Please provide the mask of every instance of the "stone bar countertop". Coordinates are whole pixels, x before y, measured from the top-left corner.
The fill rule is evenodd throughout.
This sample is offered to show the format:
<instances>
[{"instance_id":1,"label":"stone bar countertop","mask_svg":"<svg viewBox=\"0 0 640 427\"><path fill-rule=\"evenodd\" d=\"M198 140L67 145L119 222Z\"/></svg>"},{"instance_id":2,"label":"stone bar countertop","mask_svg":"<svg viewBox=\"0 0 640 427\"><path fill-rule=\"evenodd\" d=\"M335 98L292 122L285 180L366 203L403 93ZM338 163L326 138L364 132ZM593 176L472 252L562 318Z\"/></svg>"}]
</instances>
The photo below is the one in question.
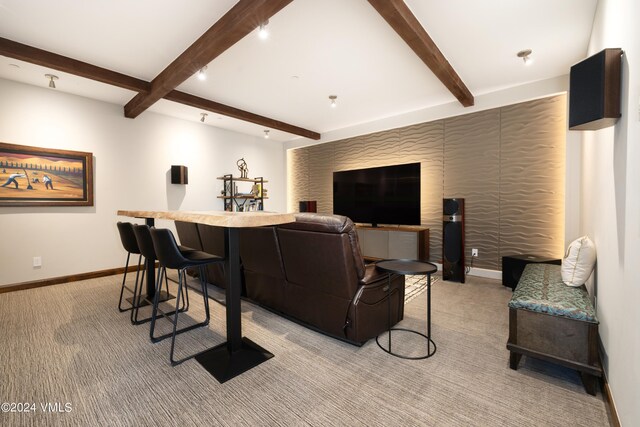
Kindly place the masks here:
<instances>
[{"instance_id":1,"label":"stone bar countertop","mask_svg":"<svg viewBox=\"0 0 640 427\"><path fill-rule=\"evenodd\" d=\"M278 213L261 211L245 212L205 211L153 211L131 210L118 210L117 215L122 216L141 218L149 218L189 222L216 226L233 228L256 227L281 224L295 222L295 216L291 213Z\"/></svg>"}]
</instances>

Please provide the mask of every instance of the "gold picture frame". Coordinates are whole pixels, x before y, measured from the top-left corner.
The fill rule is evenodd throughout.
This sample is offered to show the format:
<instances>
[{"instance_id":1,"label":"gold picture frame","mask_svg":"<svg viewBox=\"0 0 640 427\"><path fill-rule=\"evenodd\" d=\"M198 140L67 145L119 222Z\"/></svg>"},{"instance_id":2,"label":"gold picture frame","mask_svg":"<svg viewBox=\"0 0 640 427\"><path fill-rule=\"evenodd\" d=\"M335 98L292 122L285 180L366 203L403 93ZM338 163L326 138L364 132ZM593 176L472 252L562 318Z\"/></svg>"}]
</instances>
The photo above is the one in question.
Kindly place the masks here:
<instances>
[{"instance_id":1,"label":"gold picture frame","mask_svg":"<svg viewBox=\"0 0 640 427\"><path fill-rule=\"evenodd\" d=\"M94 206L93 169L93 153L9 144L0 142L0 206Z\"/></svg>"}]
</instances>

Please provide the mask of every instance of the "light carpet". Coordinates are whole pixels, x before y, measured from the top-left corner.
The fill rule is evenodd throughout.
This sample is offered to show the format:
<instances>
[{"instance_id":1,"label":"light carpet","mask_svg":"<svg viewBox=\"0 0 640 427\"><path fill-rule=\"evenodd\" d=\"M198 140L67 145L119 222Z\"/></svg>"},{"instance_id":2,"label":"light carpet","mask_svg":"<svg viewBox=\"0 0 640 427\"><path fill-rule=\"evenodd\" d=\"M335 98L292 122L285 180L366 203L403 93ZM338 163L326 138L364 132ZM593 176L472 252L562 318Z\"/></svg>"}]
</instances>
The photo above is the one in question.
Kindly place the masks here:
<instances>
[{"instance_id":1,"label":"light carpet","mask_svg":"<svg viewBox=\"0 0 640 427\"><path fill-rule=\"evenodd\" d=\"M428 279L427 275L405 275L405 304L407 304L412 300L421 294L427 289ZM439 279L439 276L432 275L431 279L431 283L432 287Z\"/></svg>"},{"instance_id":2,"label":"light carpet","mask_svg":"<svg viewBox=\"0 0 640 427\"><path fill-rule=\"evenodd\" d=\"M121 275L11 293L0 294L0 402L57 403L69 412L43 412L38 405L36 413L0 413L0 426L158 426L257 426L605 426L609 424L601 392L596 397L586 394L576 372L524 357L518 371L509 370L506 343L508 332L508 302L511 292L497 281L468 277L466 285L440 280L432 289L432 329L438 352L431 358L417 361L395 358L382 351L372 339L361 348L324 336L247 302L242 302L243 334L274 353L275 357L225 384L220 384L193 359L175 368L168 363L169 341L151 345L148 338L148 325L132 326L127 315L116 310ZM187 350L199 350L224 341L225 308L213 302L211 326L179 336L178 348L181 355ZM425 298L414 298L406 307L402 327L425 329ZM425 342L412 334L393 335L394 351L421 352ZM203 317L202 301L191 293L191 322ZM168 330L166 320L161 328Z\"/></svg>"}]
</instances>

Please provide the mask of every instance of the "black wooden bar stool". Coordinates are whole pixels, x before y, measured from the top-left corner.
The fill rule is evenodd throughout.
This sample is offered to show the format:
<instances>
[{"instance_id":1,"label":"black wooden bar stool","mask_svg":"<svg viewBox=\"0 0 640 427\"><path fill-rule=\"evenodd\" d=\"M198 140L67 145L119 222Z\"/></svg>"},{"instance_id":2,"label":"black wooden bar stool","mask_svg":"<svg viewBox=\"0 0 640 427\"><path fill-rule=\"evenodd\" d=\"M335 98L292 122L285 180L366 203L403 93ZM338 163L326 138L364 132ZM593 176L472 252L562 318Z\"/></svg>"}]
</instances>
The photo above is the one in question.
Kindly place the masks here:
<instances>
[{"instance_id":1,"label":"black wooden bar stool","mask_svg":"<svg viewBox=\"0 0 640 427\"><path fill-rule=\"evenodd\" d=\"M133 225L133 232L140 252L145 258L145 271L148 263L154 264L157 258L150 232L150 227L146 225ZM142 298L143 281L141 281L139 287L136 285L136 299L134 305L134 309L131 314L131 322L136 325L145 323L151 321L152 316L142 319L138 319L139 307L146 305L153 305L154 302L146 298ZM168 279L166 275L162 275L163 271L161 268L156 279L156 295L160 294L163 277L166 287L166 296L170 298L168 283ZM182 297L182 306L181 311L186 311L188 308L188 291ZM192 249L184 247L183 250L186 252L192 251Z\"/></svg>"},{"instance_id":2,"label":"black wooden bar stool","mask_svg":"<svg viewBox=\"0 0 640 427\"><path fill-rule=\"evenodd\" d=\"M198 355L194 354L178 360L174 360L175 339L178 334L203 326L208 326L210 319L210 314L205 270L205 266L212 263L223 262L224 258L201 251L195 251L181 252L171 231L167 229L157 229L153 228L150 232L157 257L164 275L166 276L166 268L178 270L178 286L175 312L165 313L158 308L158 290L154 301L150 331L151 342L157 342L166 338L171 337L170 363L174 366ZM179 310L179 302L184 285L186 293L185 273L187 268L198 268L204 301L205 313L205 321L179 329L177 329ZM157 337L153 336L158 311L163 318L173 315L173 332ZM161 281L157 281L157 289L161 286Z\"/></svg>"},{"instance_id":3,"label":"black wooden bar stool","mask_svg":"<svg viewBox=\"0 0 640 427\"><path fill-rule=\"evenodd\" d=\"M122 283L118 307L120 312L130 311L135 309L135 302L137 298L138 283L140 274L140 269L142 256L134 233L133 224L126 222L118 222L117 226L122 244L127 253L124 275ZM126 286L126 281L130 258L131 254L138 255L138 259L134 289L132 289ZM133 296L129 299L130 307L122 308L124 292L126 288ZM144 268L140 282L144 282Z\"/></svg>"}]
</instances>

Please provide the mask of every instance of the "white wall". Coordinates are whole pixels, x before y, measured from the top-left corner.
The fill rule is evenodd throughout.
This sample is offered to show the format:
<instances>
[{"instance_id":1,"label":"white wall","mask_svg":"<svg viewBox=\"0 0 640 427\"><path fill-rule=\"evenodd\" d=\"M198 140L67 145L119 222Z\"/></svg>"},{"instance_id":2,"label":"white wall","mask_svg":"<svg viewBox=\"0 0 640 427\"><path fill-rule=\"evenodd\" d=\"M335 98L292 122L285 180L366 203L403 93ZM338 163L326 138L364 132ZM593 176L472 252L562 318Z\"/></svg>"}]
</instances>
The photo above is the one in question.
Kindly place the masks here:
<instances>
[{"instance_id":1,"label":"white wall","mask_svg":"<svg viewBox=\"0 0 640 427\"><path fill-rule=\"evenodd\" d=\"M0 207L0 286L5 285L123 266L126 255L119 241L116 222L128 219L116 216L117 209L170 210L222 210L222 203L218 198L223 183L215 178L225 173L238 174L235 160L244 157L249 167L249 176L263 176L268 180L269 200L265 201L266 210L284 211L286 206L283 144L170 117L146 112L134 120L124 118L122 106L110 104L51 90L0 79L0 142L92 152L94 157L95 207ZM170 185L169 169L175 164L188 166L189 185ZM42 268L32 268L33 256L42 256ZM159 222L158 226L171 226L166 222Z\"/></svg>"},{"instance_id":2,"label":"white wall","mask_svg":"<svg viewBox=\"0 0 640 427\"><path fill-rule=\"evenodd\" d=\"M597 294L597 307L606 373L622 426L640 425L640 322L640 187L640 124L639 120L640 92L640 3L636 0L600 0L598 6L589 48L589 55L606 48L620 48L624 49L621 110L622 116L616 126L593 132L583 132L582 187L582 231L594 239L598 253L598 258L594 283Z\"/></svg>"}]
</instances>

